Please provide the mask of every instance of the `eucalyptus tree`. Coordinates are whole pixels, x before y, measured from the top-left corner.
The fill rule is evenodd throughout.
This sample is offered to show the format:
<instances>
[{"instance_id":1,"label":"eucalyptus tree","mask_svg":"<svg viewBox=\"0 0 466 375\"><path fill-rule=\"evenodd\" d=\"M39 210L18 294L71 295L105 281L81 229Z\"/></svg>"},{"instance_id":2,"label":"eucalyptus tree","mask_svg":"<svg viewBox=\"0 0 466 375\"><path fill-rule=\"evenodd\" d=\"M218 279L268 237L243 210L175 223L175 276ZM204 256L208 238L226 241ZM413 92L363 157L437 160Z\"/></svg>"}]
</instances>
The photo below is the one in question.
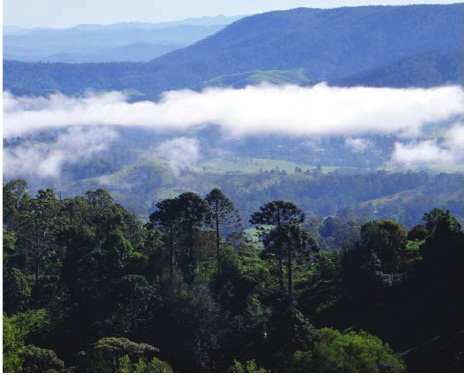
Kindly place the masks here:
<instances>
[{"instance_id":1,"label":"eucalyptus tree","mask_svg":"<svg viewBox=\"0 0 466 375\"><path fill-rule=\"evenodd\" d=\"M165 243L168 248L169 254L169 279L171 284L173 279L174 269L176 260L175 255L175 238L178 222L178 210L177 206L178 202L176 199L166 199L159 202L156 205L157 210L150 215L150 223L153 228L161 232Z\"/></svg>"},{"instance_id":2,"label":"eucalyptus tree","mask_svg":"<svg viewBox=\"0 0 466 375\"><path fill-rule=\"evenodd\" d=\"M350 299L359 299L367 302L374 299L380 299L387 289L404 281L410 265L409 253L406 248L407 238L407 230L399 224L388 220L367 222L361 228L359 241L344 253L342 265L342 274Z\"/></svg>"},{"instance_id":3,"label":"eucalyptus tree","mask_svg":"<svg viewBox=\"0 0 466 375\"><path fill-rule=\"evenodd\" d=\"M19 226L21 210L30 199L28 192L28 185L26 181L21 179L14 179L3 185L3 226L9 230L15 231Z\"/></svg>"},{"instance_id":4,"label":"eucalyptus tree","mask_svg":"<svg viewBox=\"0 0 466 375\"><path fill-rule=\"evenodd\" d=\"M114 203L114 199L111 194L102 188L100 188L95 191L90 190L86 192L86 197L89 207L89 214L91 220L95 226L97 237L104 238L113 230L120 226L122 221L118 213L119 209Z\"/></svg>"},{"instance_id":5,"label":"eucalyptus tree","mask_svg":"<svg viewBox=\"0 0 466 375\"><path fill-rule=\"evenodd\" d=\"M454 218L448 210L435 208L431 212L424 214L423 218L427 232L425 240L419 249L423 255L423 270L424 276L429 285L433 285L443 291L444 297L449 296L454 300L463 293L464 263L464 232L462 227L458 221ZM448 294L444 291L448 290Z\"/></svg>"},{"instance_id":6,"label":"eucalyptus tree","mask_svg":"<svg viewBox=\"0 0 466 375\"><path fill-rule=\"evenodd\" d=\"M274 226L276 237L276 241L274 241L274 245L275 253L278 258L278 272L280 289L284 292L283 269L283 258L284 254L283 247L283 240L282 236L283 226L287 224L300 224L304 222L305 216L303 212L293 203L280 200L276 200L261 206L259 211L252 214L250 222L256 225L265 232L264 228L259 225L270 225Z\"/></svg>"},{"instance_id":7,"label":"eucalyptus tree","mask_svg":"<svg viewBox=\"0 0 466 375\"><path fill-rule=\"evenodd\" d=\"M17 247L23 251L33 270L35 277L35 284L38 285L41 265L45 262L54 258L58 253L60 247L56 240L59 229L60 218L62 203L51 189L39 190L36 198L29 200L28 206L23 208L20 216L20 220L17 231Z\"/></svg>"}]
</instances>

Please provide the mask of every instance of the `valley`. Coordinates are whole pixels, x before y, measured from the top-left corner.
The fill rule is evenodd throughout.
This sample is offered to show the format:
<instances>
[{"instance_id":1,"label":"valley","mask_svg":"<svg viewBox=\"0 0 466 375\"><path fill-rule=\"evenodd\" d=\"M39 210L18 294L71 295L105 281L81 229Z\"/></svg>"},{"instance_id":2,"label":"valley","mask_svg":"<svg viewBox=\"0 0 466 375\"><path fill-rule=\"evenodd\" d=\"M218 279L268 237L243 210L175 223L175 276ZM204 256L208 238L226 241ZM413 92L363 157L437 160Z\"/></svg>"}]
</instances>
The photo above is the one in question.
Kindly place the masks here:
<instances>
[{"instance_id":1,"label":"valley","mask_svg":"<svg viewBox=\"0 0 466 375\"><path fill-rule=\"evenodd\" d=\"M387 218L399 221L408 226L414 226L422 213L438 206L446 207L463 223L463 164L406 167L391 160L394 136L369 136L370 146L360 150L350 146L344 137L302 138L275 136L246 138L235 141L224 139L213 128L195 133L173 135L169 133L163 134L146 131L123 130L107 149L91 159L82 159L79 164L63 162L61 173L55 177L37 175L31 179L31 172L15 173L15 177L28 179L32 192L49 186L64 198L81 194L90 189L105 188L124 206L145 221L157 202L164 199L172 198L185 191L193 191L202 195L215 187L227 192L238 209L245 225L251 208L271 199L287 199L301 203L303 209L308 215L324 217L335 214L342 209L353 209L355 213L368 219ZM13 148L30 147L32 140L18 140ZM55 148L60 132L45 143L39 143ZM13 146L6 143L6 152Z\"/></svg>"}]
</instances>

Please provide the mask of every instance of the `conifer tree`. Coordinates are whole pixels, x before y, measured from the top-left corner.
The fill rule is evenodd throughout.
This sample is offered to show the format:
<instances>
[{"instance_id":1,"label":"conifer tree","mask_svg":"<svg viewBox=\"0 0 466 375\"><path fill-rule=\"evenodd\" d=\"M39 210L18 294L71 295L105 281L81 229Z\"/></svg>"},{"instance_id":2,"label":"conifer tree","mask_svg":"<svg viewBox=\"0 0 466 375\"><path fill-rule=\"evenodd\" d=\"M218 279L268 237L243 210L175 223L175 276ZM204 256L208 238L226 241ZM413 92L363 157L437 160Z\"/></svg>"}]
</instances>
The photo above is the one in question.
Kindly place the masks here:
<instances>
[{"instance_id":1,"label":"conifer tree","mask_svg":"<svg viewBox=\"0 0 466 375\"><path fill-rule=\"evenodd\" d=\"M276 230L277 240L275 244L276 252L278 259L278 266L280 290L284 292L283 271L283 259L282 228L284 224L299 224L304 222L305 216L303 212L293 203L280 200L270 202L260 207L260 211L253 213L250 222L257 225L258 224L273 225Z\"/></svg>"},{"instance_id":2,"label":"conifer tree","mask_svg":"<svg viewBox=\"0 0 466 375\"><path fill-rule=\"evenodd\" d=\"M205 198L210 207L211 224L214 226L216 238L216 246L218 269L218 273L220 273L220 246L222 237L222 233L224 234L230 231L238 231L241 227L241 221L238 212L229 198L223 194L221 190L215 187Z\"/></svg>"}]
</instances>

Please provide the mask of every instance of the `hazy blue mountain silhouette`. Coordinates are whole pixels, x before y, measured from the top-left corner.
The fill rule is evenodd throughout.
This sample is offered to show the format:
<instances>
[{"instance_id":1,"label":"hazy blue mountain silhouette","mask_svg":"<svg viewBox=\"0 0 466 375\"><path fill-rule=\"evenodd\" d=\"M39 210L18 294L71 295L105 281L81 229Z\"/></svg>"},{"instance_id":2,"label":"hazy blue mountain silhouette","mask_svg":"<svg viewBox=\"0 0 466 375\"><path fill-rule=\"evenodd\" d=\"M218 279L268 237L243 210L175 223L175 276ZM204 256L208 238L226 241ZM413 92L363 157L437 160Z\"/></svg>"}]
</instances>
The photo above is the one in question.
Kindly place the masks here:
<instances>
[{"instance_id":1,"label":"hazy blue mountain silhouette","mask_svg":"<svg viewBox=\"0 0 466 375\"><path fill-rule=\"evenodd\" d=\"M4 35L3 40L3 50L5 58L31 62L48 61L63 62L97 62L102 61L106 62L131 61L131 53L139 54L142 49L161 47L174 46L170 49L165 48L164 53L190 45L224 28L226 24L220 25L195 25L174 23L170 24L149 24L129 23L127 24L101 25L79 25L73 28L61 29L38 29L24 30L16 34ZM160 54L156 49L153 55L145 58L145 62ZM130 48L127 54L124 47Z\"/></svg>"}]
</instances>

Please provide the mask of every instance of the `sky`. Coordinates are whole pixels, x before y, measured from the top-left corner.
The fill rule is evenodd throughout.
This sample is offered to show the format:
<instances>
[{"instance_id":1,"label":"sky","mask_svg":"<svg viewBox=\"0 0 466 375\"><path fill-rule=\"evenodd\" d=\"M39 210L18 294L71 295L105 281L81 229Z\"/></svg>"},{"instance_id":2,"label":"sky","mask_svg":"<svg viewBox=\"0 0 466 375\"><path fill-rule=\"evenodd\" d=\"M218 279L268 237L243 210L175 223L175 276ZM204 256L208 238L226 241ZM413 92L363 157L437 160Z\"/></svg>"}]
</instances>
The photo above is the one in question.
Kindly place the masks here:
<instances>
[{"instance_id":1,"label":"sky","mask_svg":"<svg viewBox=\"0 0 466 375\"><path fill-rule=\"evenodd\" d=\"M459 0L319 0L180 0L3 0L3 24L19 26L28 28L35 27L47 27L60 28L69 27L79 24L109 24L121 22L164 22L195 17L225 15L246 15L281 9L289 9L299 7L323 8L347 6L373 5L377 4L390 5L420 4L427 3L453 3L464 2Z\"/></svg>"}]
</instances>

